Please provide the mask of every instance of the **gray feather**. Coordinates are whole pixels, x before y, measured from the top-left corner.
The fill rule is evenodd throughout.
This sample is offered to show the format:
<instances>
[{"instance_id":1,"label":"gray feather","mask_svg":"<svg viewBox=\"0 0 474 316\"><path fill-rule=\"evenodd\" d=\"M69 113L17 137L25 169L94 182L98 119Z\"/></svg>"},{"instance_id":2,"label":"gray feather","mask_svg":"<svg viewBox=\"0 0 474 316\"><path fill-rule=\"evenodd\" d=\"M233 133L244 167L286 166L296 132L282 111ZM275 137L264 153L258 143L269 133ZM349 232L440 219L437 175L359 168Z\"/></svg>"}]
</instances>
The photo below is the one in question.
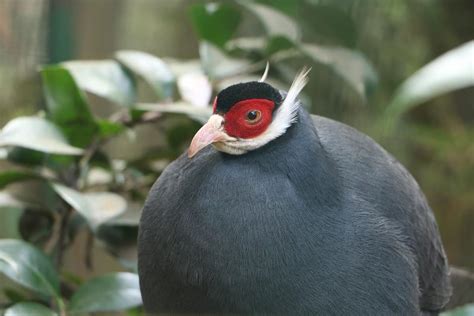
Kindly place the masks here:
<instances>
[{"instance_id":1,"label":"gray feather","mask_svg":"<svg viewBox=\"0 0 474 316\"><path fill-rule=\"evenodd\" d=\"M139 238L139 274L145 309L149 312L211 312L346 315L385 315L392 314L417 315L424 311L437 313L447 303L450 293L447 263L434 217L417 183L403 167L370 138L345 125L320 117L311 117L300 108L297 122L283 135L261 148L240 156L234 156L218 152L210 146L191 159L184 154L168 166L151 190L143 210Z\"/></svg>"}]
</instances>

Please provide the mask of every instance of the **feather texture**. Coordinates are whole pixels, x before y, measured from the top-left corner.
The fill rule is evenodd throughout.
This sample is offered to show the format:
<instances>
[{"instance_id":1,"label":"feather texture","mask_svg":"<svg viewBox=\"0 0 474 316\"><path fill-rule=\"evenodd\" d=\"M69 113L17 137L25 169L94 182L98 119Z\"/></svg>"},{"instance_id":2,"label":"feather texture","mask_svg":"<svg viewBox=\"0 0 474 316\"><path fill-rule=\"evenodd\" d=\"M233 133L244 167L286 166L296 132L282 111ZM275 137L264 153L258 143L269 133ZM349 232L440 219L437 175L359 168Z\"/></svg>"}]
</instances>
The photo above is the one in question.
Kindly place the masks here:
<instances>
[{"instance_id":1,"label":"feather texture","mask_svg":"<svg viewBox=\"0 0 474 316\"><path fill-rule=\"evenodd\" d=\"M204 313L320 315L420 315L422 311L436 313L444 307L450 296L448 265L435 220L422 192L413 178L394 158L368 137L343 124L319 117L312 117L300 106L297 120L283 135L269 144L240 156L226 154L208 147L190 161L184 154L165 170L153 187L146 202L140 224L138 269L145 310L150 313Z\"/></svg>"},{"instance_id":2,"label":"feather texture","mask_svg":"<svg viewBox=\"0 0 474 316\"><path fill-rule=\"evenodd\" d=\"M286 126L285 130L290 125L295 122L299 105L299 102L297 102L297 98L302 90L306 85L308 81L308 75L311 70L311 68L304 67L296 76L284 100L275 117L275 120L278 126Z\"/></svg>"}]
</instances>

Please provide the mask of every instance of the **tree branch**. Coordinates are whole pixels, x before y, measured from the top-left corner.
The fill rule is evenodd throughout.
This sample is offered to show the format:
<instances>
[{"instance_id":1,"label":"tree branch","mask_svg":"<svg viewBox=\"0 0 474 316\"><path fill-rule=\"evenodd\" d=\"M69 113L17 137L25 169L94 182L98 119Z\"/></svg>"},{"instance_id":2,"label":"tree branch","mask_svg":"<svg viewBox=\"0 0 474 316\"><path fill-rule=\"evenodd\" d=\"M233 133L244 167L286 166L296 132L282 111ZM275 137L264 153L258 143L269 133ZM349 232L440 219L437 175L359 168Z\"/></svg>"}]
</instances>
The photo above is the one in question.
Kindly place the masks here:
<instances>
[{"instance_id":1,"label":"tree branch","mask_svg":"<svg viewBox=\"0 0 474 316\"><path fill-rule=\"evenodd\" d=\"M57 240L56 245L56 251L55 262L57 269L61 266L63 261L64 251L65 250L67 246L66 239L68 231L67 229L69 222L69 220L73 211L73 207L67 207L64 211L64 213L61 218L59 228Z\"/></svg>"}]
</instances>

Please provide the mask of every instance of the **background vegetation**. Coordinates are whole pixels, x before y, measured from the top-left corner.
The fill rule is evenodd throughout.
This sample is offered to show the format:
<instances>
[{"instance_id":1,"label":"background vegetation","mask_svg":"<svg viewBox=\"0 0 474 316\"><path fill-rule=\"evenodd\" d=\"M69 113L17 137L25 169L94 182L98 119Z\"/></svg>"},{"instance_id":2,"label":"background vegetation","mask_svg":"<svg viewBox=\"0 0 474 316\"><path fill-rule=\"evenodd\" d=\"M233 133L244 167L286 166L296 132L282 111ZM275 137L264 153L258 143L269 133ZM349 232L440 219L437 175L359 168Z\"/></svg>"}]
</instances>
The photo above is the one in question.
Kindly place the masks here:
<instances>
[{"instance_id":1,"label":"background vegetation","mask_svg":"<svg viewBox=\"0 0 474 316\"><path fill-rule=\"evenodd\" d=\"M191 137L208 115L211 96L230 83L258 79L268 60L271 64L270 83L287 90L296 72L304 65L312 65L311 80L303 95L305 104L311 112L342 121L369 134L400 159L417 178L436 214L451 264L474 269L473 119L474 45L472 41L474 8L471 1L317 1L225 1L210 3L195 1L76 1L4 1L0 3L0 120L3 126L0 135L0 238L0 270L4 276L0 281L0 301L8 316L36 312L66 314L126 310L131 314L140 313L140 298L136 274L136 235L140 208L149 188L165 166L186 148Z\"/></svg>"}]
</instances>

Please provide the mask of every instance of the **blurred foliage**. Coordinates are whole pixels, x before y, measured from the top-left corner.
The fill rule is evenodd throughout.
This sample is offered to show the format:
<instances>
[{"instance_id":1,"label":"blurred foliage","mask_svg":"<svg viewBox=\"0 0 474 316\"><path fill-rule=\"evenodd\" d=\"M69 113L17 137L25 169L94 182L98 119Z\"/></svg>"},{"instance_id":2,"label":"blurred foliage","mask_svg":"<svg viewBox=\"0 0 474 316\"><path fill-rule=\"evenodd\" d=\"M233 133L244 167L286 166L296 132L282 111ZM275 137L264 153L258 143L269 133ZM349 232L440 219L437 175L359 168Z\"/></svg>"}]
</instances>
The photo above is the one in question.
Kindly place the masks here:
<instances>
[{"instance_id":1,"label":"blurred foliage","mask_svg":"<svg viewBox=\"0 0 474 316\"><path fill-rule=\"evenodd\" d=\"M470 316L474 315L474 304L469 304L460 308L457 308L447 312L441 313L441 316Z\"/></svg>"},{"instance_id":2,"label":"blurred foliage","mask_svg":"<svg viewBox=\"0 0 474 316\"><path fill-rule=\"evenodd\" d=\"M369 51L360 48L359 21L353 17L361 10L355 1L224 1L213 3L194 2L188 6L189 18L199 39L199 59L180 60L173 58L162 58L140 51L122 50L106 60L69 61L40 68L45 108L34 116L17 117L7 123L0 132L0 161L9 169L0 173L0 212L17 212L18 239L0 239L0 272L14 282L13 286L2 289L9 300L4 306L7 315L34 313L48 315L54 314L112 312L128 309L131 314L139 313L140 297L136 267L135 246L140 208L151 185L170 161L174 160L186 147L193 134L209 116L212 94L233 83L259 79L267 61L271 64L269 83L286 90L297 71L305 64L312 65L314 75L302 99L310 111L342 119L351 117L354 125L396 149L399 137L410 140L404 145L426 159L415 165L416 173L430 192L438 192L437 183L445 180L443 171L436 175L427 172L426 160L435 168L447 160L453 165L473 163L474 151L472 141L474 132L467 124L452 122L457 134L444 133L432 121L414 125L413 120L423 108L416 105L453 90L473 85L472 59L474 42L469 42L444 54L416 72L395 90L398 81L377 68ZM64 257L81 235L85 235L84 250L74 259L88 269L93 269L94 244L98 244L121 264L123 272L116 272L83 280L77 272L64 270ZM470 183L474 177L474 170L463 169L469 172L457 175L451 186L456 196L465 195L465 209L473 205ZM324 92L330 82L340 88L338 100ZM396 93L383 101L377 91L388 86ZM440 200L432 199L440 207L455 207L444 200L445 192L440 192ZM402 5L394 5L392 20L407 9ZM348 104L344 116L336 110L339 103ZM409 110L410 120L399 120ZM322 101L335 106L319 107Z\"/></svg>"}]
</instances>

